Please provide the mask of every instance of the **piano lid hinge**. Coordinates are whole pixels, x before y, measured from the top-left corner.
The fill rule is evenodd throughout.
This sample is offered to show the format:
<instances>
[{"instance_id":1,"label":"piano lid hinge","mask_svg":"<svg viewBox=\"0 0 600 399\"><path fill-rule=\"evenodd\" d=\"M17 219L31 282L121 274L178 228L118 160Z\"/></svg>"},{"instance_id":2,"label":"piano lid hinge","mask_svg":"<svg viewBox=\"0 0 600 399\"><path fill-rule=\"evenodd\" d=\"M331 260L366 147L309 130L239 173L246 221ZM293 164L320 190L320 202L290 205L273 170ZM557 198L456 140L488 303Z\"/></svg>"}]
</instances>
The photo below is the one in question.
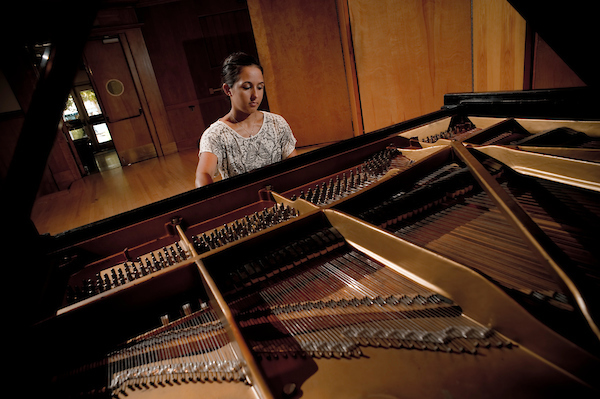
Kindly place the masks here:
<instances>
[{"instance_id":1,"label":"piano lid hinge","mask_svg":"<svg viewBox=\"0 0 600 399\"><path fill-rule=\"evenodd\" d=\"M180 217L173 217L169 222L165 223L165 229L168 235L174 236L178 236L179 234L176 226L180 226L184 231L187 227L184 220Z\"/></svg>"},{"instance_id":2,"label":"piano lid hinge","mask_svg":"<svg viewBox=\"0 0 600 399\"><path fill-rule=\"evenodd\" d=\"M271 201L272 199L271 193L272 189L272 185L268 185L263 188L264 189L259 190L258 194L260 200Z\"/></svg>"}]
</instances>

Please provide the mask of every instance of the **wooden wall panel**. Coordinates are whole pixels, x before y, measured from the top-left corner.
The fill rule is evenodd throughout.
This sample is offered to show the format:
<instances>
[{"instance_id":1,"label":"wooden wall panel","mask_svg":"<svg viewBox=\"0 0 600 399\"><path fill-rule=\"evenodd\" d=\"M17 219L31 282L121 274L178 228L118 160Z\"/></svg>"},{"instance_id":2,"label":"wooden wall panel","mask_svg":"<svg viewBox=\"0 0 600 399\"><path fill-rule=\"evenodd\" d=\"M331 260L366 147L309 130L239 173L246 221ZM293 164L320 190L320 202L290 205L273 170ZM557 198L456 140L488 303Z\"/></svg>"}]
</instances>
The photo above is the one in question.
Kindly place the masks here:
<instances>
[{"instance_id":1,"label":"wooden wall panel","mask_svg":"<svg viewBox=\"0 0 600 399\"><path fill-rule=\"evenodd\" d=\"M164 102L167 108L171 106L192 101L196 99L194 84L187 64L184 43L198 38L199 26L198 17L190 7L189 2L180 1L141 9L140 13L144 23L142 29L145 40L152 62Z\"/></svg>"},{"instance_id":2,"label":"wooden wall panel","mask_svg":"<svg viewBox=\"0 0 600 399\"><path fill-rule=\"evenodd\" d=\"M474 92L513 90L522 90L523 86L525 51L526 29L526 22L506 0L473 0L473 52Z\"/></svg>"},{"instance_id":3,"label":"wooden wall panel","mask_svg":"<svg viewBox=\"0 0 600 399\"><path fill-rule=\"evenodd\" d=\"M365 132L373 131L423 114L438 110L443 104L443 95L449 92L472 91L471 55L470 0L416 0L406 1L382 0L374 2L367 0L348 0L362 111Z\"/></svg>"},{"instance_id":4,"label":"wooden wall panel","mask_svg":"<svg viewBox=\"0 0 600 399\"><path fill-rule=\"evenodd\" d=\"M137 11L143 24L142 30L146 44L178 150L196 147L197 141L207 126L230 110L227 102L224 107L222 102L228 98L220 92L211 93L209 89L220 88L220 63L229 52L241 50L255 54L255 49L249 51L245 43L231 42L231 29L243 25L238 23L240 14L247 13L246 4L236 0L222 0L218 2L208 2L200 0L183 0L174 2L159 2L147 7L142 7ZM209 26L208 32L203 29L202 22L226 21L229 25ZM251 37L251 26L247 21L247 31ZM211 47L215 42L220 44L216 49ZM239 18L230 21L232 15Z\"/></svg>"},{"instance_id":5,"label":"wooden wall panel","mask_svg":"<svg viewBox=\"0 0 600 399\"><path fill-rule=\"evenodd\" d=\"M352 116L345 72L341 41L335 0L291 0L287 1L267 0L249 0L248 5L259 56L265 72L266 91L268 95L270 110L283 116L289 123L298 141L298 147L336 141L353 136Z\"/></svg>"},{"instance_id":6,"label":"wooden wall panel","mask_svg":"<svg viewBox=\"0 0 600 399\"><path fill-rule=\"evenodd\" d=\"M76 163L66 138L63 130L59 129L51 152L48 161L46 169L45 177L42 182L38 195L43 195L58 191L69 189L72 183L81 178L81 174Z\"/></svg>"},{"instance_id":7,"label":"wooden wall panel","mask_svg":"<svg viewBox=\"0 0 600 399\"><path fill-rule=\"evenodd\" d=\"M167 155L178 151L172 132L167 114L152 65L141 30L136 28L124 31L127 39L128 45L136 72L136 83L142 87L141 94L144 100L142 104L154 138L158 141L156 144L160 149L163 155Z\"/></svg>"},{"instance_id":8,"label":"wooden wall panel","mask_svg":"<svg viewBox=\"0 0 600 399\"><path fill-rule=\"evenodd\" d=\"M169 117L170 123L177 146L180 151L186 149L197 148L199 138L202 132L200 129L204 126L202 111L199 106L198 101L191 101L193 102L178 104L167 107L167 113Z\"/></svg>"},{"instance_id":9,"label":"wooden wall panel","mask_svg":"<svg viewBox=\"0 0 600 399\"><path fill-rule=\"evenodd\" d=\"M173 135L179 149L186 149L194 143L205 128L200 109L196 106L193 113L189 107L197 100L194 83L188 67L184 43L193 41L198 38L199 25L197 16L190 8L189 2L174 2L167 4L140 9L144 24L142 30L172 130Z\"/></svg>"},{"instance_id":10,"label":"wooden wall panel","mask_svg":"<svg viewBox=\"0 0 600 399\"><path fill-rule=\"evenodd\" d=\"M532 89L546 89L570 87L576 87L587 86L540 36L536 35L535 39L533 69Z\"/></svg>"},{"instance_id":11,"label":"wooden wall panel","mask_svg":"<svg viewBox=\"0 0 600 399\"><path fill-rule=\"evenodd\" d=\"M354 49L352 42L352 28L350 24L349 10L347 0L337 0L338 21L340 26L340 30L343 52L346 78L350 99L350 103L352 115L352 121L354 129L354 135L357 136L364 134L364 128L360 106L360 95L357 76Z\"/></svg>"}]
</instances>

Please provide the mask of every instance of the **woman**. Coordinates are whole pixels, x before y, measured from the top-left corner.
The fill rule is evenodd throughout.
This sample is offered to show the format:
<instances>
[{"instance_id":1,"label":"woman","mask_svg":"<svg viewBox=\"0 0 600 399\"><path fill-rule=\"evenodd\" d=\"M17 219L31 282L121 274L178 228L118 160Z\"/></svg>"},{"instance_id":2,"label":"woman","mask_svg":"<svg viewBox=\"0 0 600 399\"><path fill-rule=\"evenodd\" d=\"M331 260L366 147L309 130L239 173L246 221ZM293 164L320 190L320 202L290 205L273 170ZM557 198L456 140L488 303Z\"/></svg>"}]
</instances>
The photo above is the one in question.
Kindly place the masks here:
<instances>
[{"instance_id":1,"label":"woman","mask_svg":"<svg viewBox=\"0 0 600 399\"><path fill-rule=\"evenodd\" d=\"M239 52L231 55L224 61L222 71L222 90L231 99L231 110L205 130L200 140L199 159L195 183L197 187L212 183L218 171L223 179L255 169L296 155L296 139L284 118L278 115L258 110L263 98L265 87L262 68L255 57Z\"/></svg>"}]
</instances>

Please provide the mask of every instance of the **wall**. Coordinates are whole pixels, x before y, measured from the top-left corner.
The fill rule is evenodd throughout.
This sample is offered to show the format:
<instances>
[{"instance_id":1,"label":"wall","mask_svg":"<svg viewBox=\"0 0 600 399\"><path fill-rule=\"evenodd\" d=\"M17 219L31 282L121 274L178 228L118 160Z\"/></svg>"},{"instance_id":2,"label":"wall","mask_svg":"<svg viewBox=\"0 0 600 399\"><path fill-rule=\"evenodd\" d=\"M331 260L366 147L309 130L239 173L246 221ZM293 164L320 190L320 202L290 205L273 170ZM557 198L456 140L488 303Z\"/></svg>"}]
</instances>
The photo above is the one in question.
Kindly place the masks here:
<instances>
[{"instance_id":1,"label":"wall","mask_svg":"<svg viewBox=\"0 0 600 399\"><path fill-rule=\"evenodd\" d=\"M220 68L214 66L225 58L227 52L241 49L258 56L265 71L266 101L261 108L283 115L289 123L298 141L298 147L337 141L353 136L352 118L335 0L293 0L287 1L251 0L246 3L232 0L224 0L217 3L192 0L184 0L140 8L138 12L144 35L173 133L179 149L194 148L201 134L207 126L230 110L227 98L220 93L209 94L209 90L220 87ZM234 18L243 18L242 11L248 12L251 23L249 35L244 34L244 20L229 22ZM251 36L251 44L244 41L245 36ZM215 23L206 29L202 24ZM241 27L240 33L235 31L236 26Z\"/></svg>"},{"instance_id":2,"label":"wall","mask_svg":"<svg viewBox=\"0 0 600 399\"><path fill-rule=\"evenodd\" d=\"M438 110L443 104L443 94L450 92L472 91L470 15L470 0L441 1L414 0L408 1L382 0L375 2L367 0L348 0L360 99L365 132L373 131L420 115Z\"/></svg>"},{"instance_id":3,"label":"wall","mask_svg":"<svg viewBox=\"0 0 600 399\"><path fill-rule=\"evenodd\" d=\"M526 34L526 22L506 0L473 0L473 50L474 92L516 90L523 90Z\"/></svg>"}]
</instances>

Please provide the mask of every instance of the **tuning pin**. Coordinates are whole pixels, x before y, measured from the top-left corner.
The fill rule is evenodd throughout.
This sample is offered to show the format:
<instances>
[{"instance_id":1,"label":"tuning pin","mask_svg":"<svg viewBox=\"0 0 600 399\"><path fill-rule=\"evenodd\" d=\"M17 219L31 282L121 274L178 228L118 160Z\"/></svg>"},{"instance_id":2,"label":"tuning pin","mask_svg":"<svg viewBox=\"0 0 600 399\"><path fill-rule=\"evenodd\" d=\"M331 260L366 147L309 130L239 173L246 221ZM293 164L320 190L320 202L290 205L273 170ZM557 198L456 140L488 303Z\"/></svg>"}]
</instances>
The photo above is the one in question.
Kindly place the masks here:
<instances>
[{"instance_id":1,"label":"tuning pin","mask_svg":"<svg viewBox=\"0 0 600 399\"><path fill-rule=\"evenodd\" d=\"M167 267L170 263L170 259L167 252L166 253L166 248L164 249L165 253L165 255L164 257L162 252L158 252L158 256L157 267L160 269ZM165 258L166 255L166 260Z\"/></svg>"},{"instance_id":2,"label":"tuning pin","mask_svg":"<svg viewBox=\"0 0 600 399\"><path fill-rule=\"evenodd\" d=\"M126 280L122 269L119 268L118 271L118 278L120 285L122 285L126 284L127 281Z\"/></svg>"},{"instance_id":3,"label":"tuning pin","mask_svg":"<svg viewBox=\"0 0 600 399\"><path fill-rule=\"evenodd\" d=\"M169 317L168 315L164 315L160 318L162 326L167 326L169 323Z\"/></svg>"},{"instance_id":4,"label":"tuning pin","mask_svg":"<svg viewBox=\"0 0 600 399\"><path fill-rule=\"evenodd\" d=\"M110 271L111 282L111 286L113 287L117 287L119 284L118 278L116 272L114 268Z\"/></svg>"},{"instance_id":5,"label":"tuning pin","mask_svg":"<svg viewBox=\"0 0 600 399\"><path fill-rule=\"evenodd\" d=\"M169 265L171 265L179 262L179 257L175 250L173 246L170 246L169 248L170 254L169 261Z\"/></svg>"},{"instance_id":6,"label":"tuning pin","mask_svg":"<svg viewBox=\"0 0 600 399\"><path fill-rule=\"evenodd\" d=\"M96 291L99 293L104 292L104 286L102 278L100 274L101 273L96 273L95 278L96 276L95 283Z\"/></svg>"},{"instance_id":7,"label":"tuning pin","mask_svg":"<svg viewBox=\"0 0 600 399\"><path fill-rule=\"evenodd\" d=\"M187 303L182 306L183 314L186 316L190 316L192 313L192 309L190 304L188 303Z\"/></svg>"},{"instance_id":8,"label":"tuning pin","mask_svg":"<svg viewBox=\"0 0 600 399\"><path fill-rule=\"evenodd\" d=\"M126 261L123 265L124 270L125 268L125 272L127 279L127 281L133 281L134 279L134 277L129 267L129 265Z\"/></svg>"},{"instance_id":9,"label":"tuning pin","mask_svg":"<svg viewBox=\"0 0 600 399\"><path fill-rule=\"evenodd\" d=\"M186 253L180 245L178 241L175 245L178 253L179 253L180 258L183 260L187 259L187 255Z\"/></svg>"},{"instance_id":10,"label":"tuning pin","mask_svg":"<svg viewBox=\"0 0 600 399\"><path fill-rule=\"evenodd\" d=\"M141 277L141 272L137 265L136 264L132 262L131 267L134 278L135 279ZM141 267L141 260L140 262L139 261Z\"/></svg>"}]
</instances>

